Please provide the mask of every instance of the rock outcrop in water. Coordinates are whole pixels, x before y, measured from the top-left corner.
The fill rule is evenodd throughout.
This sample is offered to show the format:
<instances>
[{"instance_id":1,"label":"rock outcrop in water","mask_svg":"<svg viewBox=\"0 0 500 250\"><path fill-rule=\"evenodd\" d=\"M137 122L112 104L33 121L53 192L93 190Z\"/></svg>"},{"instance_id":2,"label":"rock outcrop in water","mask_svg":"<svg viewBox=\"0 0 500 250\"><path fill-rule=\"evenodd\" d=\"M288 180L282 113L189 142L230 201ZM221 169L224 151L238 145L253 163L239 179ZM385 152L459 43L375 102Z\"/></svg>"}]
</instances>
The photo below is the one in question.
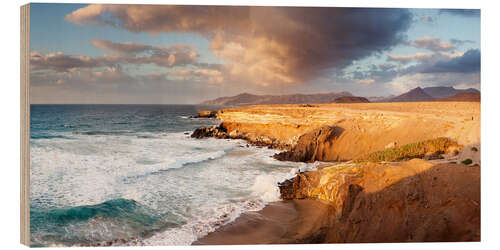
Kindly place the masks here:
<instances>
[{"instance_id":1,"label":"rock outcrop in water","mask_svg":"<svg viewBox=\"0 0 500 250\"><path fill-rule=\"evenodd\" d=\"M202 139L203 138L212 137L221 139L225 139L229 138L227 132L223 127L219 126L213 126L208 128L204 126L203 127L196 129L195 130L191 135L192 138Z\"/></svg>"},{"instance_id":2,"label":"rock outcrop in water","mask_svg":"<svg viewBox=\"0 0 500 250\"><path fill-rule=\"evenodd\" d=\"M221 139L242 139L255 146L272 148L283 149L289 149L289 146L280 144L276 139L261 135L257 135L252 133L241 133L237 130L234 130L228 133L227 129L226 124L222 123L221 125L217 126L213 126L209 128L203 126L203 127L196 129L191 135L191 137L199 139L211 137Z\"/></svg>"},{"instance_id":3,"label":"rock outcrop in water","mask_svg":"<svg viewBox=\"0 0 500 250\"><path fill-rule=\"evenodd\" d=\"M217 111L207 110L202 110L201 112L200 110L196 116L192 116L189 118L216 118L217 116Z\"/></svg>"}]
</instances>

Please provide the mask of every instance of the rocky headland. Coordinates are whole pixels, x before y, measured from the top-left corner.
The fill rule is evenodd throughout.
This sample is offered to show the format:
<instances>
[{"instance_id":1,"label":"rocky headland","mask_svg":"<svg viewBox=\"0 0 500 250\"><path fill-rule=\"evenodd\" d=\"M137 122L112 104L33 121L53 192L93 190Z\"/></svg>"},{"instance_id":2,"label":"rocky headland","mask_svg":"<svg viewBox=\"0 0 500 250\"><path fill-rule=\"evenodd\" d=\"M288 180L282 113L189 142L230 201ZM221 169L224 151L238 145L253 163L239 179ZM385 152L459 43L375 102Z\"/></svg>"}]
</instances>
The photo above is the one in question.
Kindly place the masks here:
<instances>
[{"instance_id":1,"label":"rocky headland","mask_svg":"<svg viewBox=\"0 0 500 250\"><path fill-rule=\"evenodd\" d=\"M291 201L308 200L321 202L322 212L319 219L309 219L311 210L303 207L320 205L295 205L303 208L283 227L282 234L263 243L316 243L371 242L452 241L479 241L480 235L480 102L413 102L409 103L363 103L300 105L259 105L219 110L215 116L222 121L219 126L197 129L191 136L198 138L209 137L243 139L254 145L273 147L284 151L274 156L278 160L308 162L318 161L333 162L314 171L299 173L294 178L279 184L282 199ZM199 244L214 242L207 239L221 239L217 242L223 245L229 226L235 238L242 219L209 235L205 242L202 238ZM257 236L251 243L260 243Z\"/></svg>"}]
</instances>

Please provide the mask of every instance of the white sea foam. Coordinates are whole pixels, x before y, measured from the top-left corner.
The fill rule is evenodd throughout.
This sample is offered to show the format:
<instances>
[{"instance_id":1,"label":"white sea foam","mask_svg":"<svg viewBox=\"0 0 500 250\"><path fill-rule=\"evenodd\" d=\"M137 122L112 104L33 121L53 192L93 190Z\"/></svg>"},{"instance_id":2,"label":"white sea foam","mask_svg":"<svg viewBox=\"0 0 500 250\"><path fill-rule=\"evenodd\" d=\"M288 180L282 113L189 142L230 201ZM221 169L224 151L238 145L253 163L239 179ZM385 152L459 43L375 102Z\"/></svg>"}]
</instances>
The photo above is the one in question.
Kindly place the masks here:
<instances>
[{"instance_id":1,"label":"white sea foam","mask_svg":"<svg viewBox=\"0 0 500 250\"><path fill-rule=\"evenodd\" d=\"M204 139L193 139L183 133L171 133L136 136L114 135L97 136L79 135L65 135L73 139L58 138L37 140L31 147L31 201L43 207L66 207L95 204L118 198L132 199L180 223L181 225L156 234L143 241L139 240L139 244L150 245L184 245L189 244L219 227L234 220L243 212L260 210L268 203L279 199L279 191L277 183L294 176L295 172L313 168L318 164L280 162L270 157L278 151L264 148L240 147L246 143L238 140ZM103 235L109 234L109 228L103 227L103 231Z\"/></svg>"}]
</instances>

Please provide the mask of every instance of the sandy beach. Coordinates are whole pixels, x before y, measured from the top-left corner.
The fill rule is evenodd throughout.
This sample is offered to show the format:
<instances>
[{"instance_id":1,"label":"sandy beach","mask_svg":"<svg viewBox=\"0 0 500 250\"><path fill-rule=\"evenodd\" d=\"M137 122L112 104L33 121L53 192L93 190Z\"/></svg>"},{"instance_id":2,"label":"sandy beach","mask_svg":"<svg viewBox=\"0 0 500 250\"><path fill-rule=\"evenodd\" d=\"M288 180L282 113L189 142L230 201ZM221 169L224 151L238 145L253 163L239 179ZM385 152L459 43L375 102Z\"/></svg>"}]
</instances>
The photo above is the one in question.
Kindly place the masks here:
<instances>
[{"instance_id":1,"label":"sandy beach","mask_svg":"<svg viewBox=\"0 0 500 250\"><path fill-rule=\"evenodd\" d=\"M289 200L270 203L262 210L255 212L249 212L242 215L233 222L226 225L193 243L195 245L226 245L249 244L267 244L290 243L321 243L325 235L321 231L325 224L325 219L328 215L329 209L328 203L318 200L304 199L302 200Z\"/></svg>"}]
</instances>

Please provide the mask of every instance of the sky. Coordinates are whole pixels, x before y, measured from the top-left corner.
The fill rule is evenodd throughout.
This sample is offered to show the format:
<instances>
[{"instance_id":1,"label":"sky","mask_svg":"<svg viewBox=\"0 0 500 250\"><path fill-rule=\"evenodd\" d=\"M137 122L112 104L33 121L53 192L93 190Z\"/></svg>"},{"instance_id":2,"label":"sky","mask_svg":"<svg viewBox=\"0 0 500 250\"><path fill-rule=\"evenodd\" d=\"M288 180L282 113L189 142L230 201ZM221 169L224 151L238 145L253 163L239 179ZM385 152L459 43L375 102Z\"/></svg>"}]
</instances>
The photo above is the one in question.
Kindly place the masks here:
<instances>
[{"instance_id":1,"label":"sky","mask_svg":"<svg viewBox=\"0 0 500 250\"><path fill-rule=\"evenodd\" d=\"M30 66L30 103L113 103L146 104L193 104L223 96L230 96L243 93L283 95L282 94L335 92L348 91L357 96L385 96L401 94L416 87L451 86L458 88L480 88L480 10L448 9L430 9L298 7L199 6L153 5L59 4L31 3Z\"/></svg>"}]
</instances>

